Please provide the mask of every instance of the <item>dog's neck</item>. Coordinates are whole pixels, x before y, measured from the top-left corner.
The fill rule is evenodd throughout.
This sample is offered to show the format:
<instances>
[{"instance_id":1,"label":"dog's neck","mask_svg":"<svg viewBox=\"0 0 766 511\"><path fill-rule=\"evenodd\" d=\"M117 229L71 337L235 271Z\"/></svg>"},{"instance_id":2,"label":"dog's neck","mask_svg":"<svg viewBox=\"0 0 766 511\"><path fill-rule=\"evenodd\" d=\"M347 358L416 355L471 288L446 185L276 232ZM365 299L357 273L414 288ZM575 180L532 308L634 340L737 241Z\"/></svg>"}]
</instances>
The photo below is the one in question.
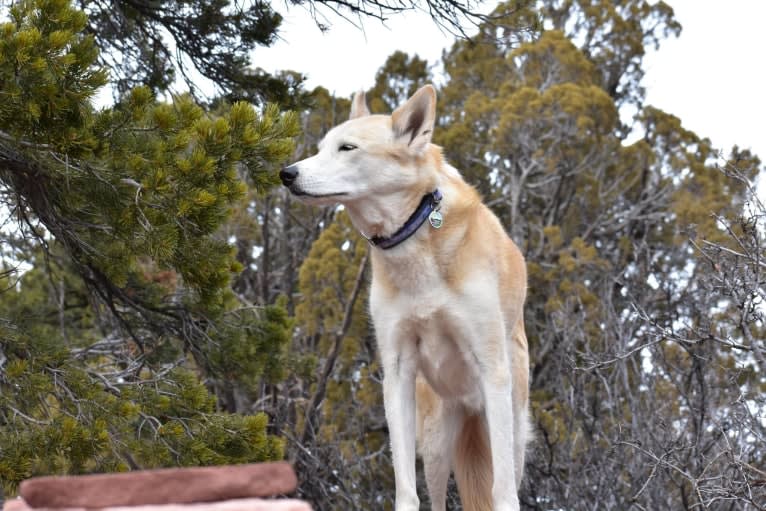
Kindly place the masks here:
<instances>
[{"instance_id":1,"label":"dog's neck","mask_svg":"<svg viewBox=\"0 0 766 511\"><path fill-rule=\"evenodd\" d=\"M417 209L425 195L432 193L443 181L443 169L445 164L441 148L431 144L418 160L412 172L419 172L422 177L417 186L410 187L400 191L370 195L361 200L345 204L353 225L367 238L388 238L402 228ZM413 236L421 235L422 231L430 229L429 225L422 225ZM405 245L410 240L404 240Z\"/></svg>"},{"instance_id":2,"label":"dog's neck","mask_svg":"<svg viewBox=\"0 0 766 511\"><path fill-rule=\"evenodd\" d=\"M382 249L390 249L402 243L415 234L425 222L428 219L432 226L436 228L440 228L443 217L439 211L441 202L443 195L438 189L430 193L423 196L417 208L407 220L395 233L388 237L373 237L367 239L371 244Z\"/></svg>"},{"instance_id":3,"label":"dog's neck","mask_svg":"<svg viewBox=\"0 0 766 511\"><path fill-rule=\"evenodd\" d=\"M362 201L346 204L350 218L354 226L367 238L387 238L397 232L417 209L425 194L432 192L434 190L407 190L384 195L367 197Z\"/></svg>"}]
</instances>

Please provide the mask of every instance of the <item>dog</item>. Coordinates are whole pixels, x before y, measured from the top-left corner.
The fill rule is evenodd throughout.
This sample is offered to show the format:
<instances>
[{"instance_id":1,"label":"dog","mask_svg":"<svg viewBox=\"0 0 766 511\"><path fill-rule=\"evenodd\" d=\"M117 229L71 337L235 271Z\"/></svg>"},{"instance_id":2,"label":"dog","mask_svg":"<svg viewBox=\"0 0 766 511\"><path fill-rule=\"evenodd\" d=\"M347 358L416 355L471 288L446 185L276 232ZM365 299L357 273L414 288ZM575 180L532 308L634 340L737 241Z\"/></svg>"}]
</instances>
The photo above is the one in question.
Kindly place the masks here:
<instances>
[{"instance_id":1,"label":"dog","mask_svg":"<svg viewBox=\"0 0 766 511\"><path fill-rule=\"evenodd\" d=\"M432 511L445 511L448 479L453 470L465 511L514 511L520 509L517 491L522 478L526 446L531 431L528 418L529 358L523 316L527 278L524 258L495 215L482 203L478 194L443 157L441 148L431 143L436 111L436 89L426 84L390 115L370 115L363 91L353 97L350 119L330 130L319 144L318 154L280 170L281 181L295 195L311 205L343 204L354 226L370 241L372 269L370 306L383 372L384 407L389 430L396 489L395 511L415 511L420 508L416 487L416 448L422 457Z\"/></svg>"}]
</instances>

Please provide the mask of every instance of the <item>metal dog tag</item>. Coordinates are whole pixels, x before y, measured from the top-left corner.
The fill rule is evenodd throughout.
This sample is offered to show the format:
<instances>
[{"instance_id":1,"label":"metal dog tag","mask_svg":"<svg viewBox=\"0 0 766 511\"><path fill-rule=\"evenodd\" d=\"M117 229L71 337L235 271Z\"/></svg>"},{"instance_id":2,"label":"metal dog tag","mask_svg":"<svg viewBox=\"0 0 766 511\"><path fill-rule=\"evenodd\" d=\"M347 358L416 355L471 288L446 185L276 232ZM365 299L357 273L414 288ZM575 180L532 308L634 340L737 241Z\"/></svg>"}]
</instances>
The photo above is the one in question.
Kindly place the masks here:
<instances>
[{"instance_id":1,"label":"metal dog tag","mask_svg":"<svg viewBox=\"0 0 766 511\"><path fill-rule=\"evenodd\" d=\"M433 228L438 229L442 226L443 222L443 215L437 210L435 210L430 213L428 218L430 223Z\"/></svg>"}]
</instances>

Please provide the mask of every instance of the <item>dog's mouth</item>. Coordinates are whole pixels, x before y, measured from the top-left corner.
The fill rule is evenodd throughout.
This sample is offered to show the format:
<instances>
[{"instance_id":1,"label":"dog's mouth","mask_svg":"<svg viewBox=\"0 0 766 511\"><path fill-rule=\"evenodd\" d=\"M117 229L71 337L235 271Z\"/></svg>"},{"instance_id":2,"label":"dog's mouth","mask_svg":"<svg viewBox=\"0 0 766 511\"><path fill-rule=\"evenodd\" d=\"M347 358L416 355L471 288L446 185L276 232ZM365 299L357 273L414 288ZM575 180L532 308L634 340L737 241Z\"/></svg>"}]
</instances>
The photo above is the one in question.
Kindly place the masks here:
<instances>
[{"instance_id":1,"label":"dog's mouth","mask_svg":"<svg viewBox=\"0 0 766 511\"><path fill-rule=\"evenodd\" d=\"M288 187L293 195L302 197L313 198L329 198L346 196L349 194L346 192L341 192L321 194L315 194L307 192L295 186Z\"/></svg>"}]
</instances>

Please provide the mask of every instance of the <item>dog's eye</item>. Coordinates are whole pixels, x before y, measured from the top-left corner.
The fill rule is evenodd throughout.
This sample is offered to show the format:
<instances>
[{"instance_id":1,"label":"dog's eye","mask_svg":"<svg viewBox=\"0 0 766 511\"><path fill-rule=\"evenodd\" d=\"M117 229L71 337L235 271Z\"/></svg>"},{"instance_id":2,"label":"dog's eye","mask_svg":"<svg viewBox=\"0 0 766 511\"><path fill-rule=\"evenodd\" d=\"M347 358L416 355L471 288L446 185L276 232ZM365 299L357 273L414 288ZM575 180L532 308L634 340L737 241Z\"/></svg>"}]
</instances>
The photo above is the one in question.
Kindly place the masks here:
<instances>
[{"instance_id":1,"label":"dog's eye","mask_svg":"<svg viewBox=\"0 0 766 511\"><path fill-rule=\"evenodd\" d=\"M357 148L357 146L350 144L343 144L339 146L339 151L351 151Z\"/></svg>"}]
</instances>

